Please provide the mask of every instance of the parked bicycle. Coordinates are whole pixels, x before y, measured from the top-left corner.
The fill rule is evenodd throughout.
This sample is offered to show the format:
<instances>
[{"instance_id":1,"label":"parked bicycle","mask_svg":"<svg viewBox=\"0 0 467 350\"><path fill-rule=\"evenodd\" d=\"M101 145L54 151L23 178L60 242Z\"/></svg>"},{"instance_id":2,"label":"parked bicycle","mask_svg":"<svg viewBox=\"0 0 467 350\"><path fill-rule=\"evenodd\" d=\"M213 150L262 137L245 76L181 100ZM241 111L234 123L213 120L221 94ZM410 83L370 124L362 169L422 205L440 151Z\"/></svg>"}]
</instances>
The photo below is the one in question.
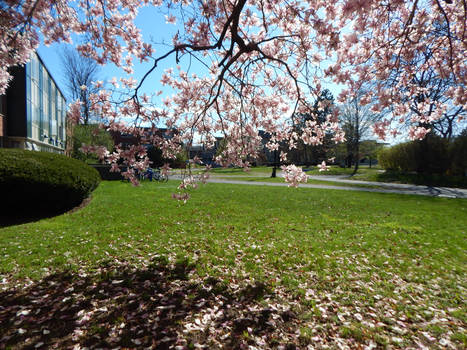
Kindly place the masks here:
<instances>
[{"instance_id":1,"label":"parked bicycle","mask_svg":"<svg viewBox=\"0 0 467 350\"><path fill-rule=\"evenodd\" d=\"M143 172L136 172L137 176L140 181L147 180L152 181L154 180L160 182L167 182L168 180L168 175L161 172L159 168L154 169L152 168L148 168Z\"/></svg>"},{"instance_id":2,"label":"parked bicycle","mask_svg":"<svg viewBox=\"0 0 467 350\"><path fill-rule=\"evenodd\" d=\"M161 182L167 182L168 180L168 174L166 173L162 173L159 168L158 168L154 170L153 169L149 168L154 171L152 176L154 179L155 180Z\"/></svg>"}]
</instances>

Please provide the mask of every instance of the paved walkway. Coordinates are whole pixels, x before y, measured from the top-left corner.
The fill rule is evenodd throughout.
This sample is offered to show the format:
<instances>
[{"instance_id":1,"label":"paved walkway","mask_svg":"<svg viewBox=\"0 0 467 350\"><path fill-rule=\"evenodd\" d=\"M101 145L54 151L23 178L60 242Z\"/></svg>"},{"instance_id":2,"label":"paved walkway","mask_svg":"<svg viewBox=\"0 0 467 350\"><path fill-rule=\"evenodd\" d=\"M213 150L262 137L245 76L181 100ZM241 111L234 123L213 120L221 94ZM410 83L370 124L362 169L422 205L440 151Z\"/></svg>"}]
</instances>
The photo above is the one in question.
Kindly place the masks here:
<instances>
[{"instance_id":1,"label":"paved walkway","mask_svg":"<svg viewBox=\"0 0 467 350\"><path fill-rule=\"evenodd\" d=\"M377 188L373 187L341 186L321 184L300 184L299 187L310 188L326 189L369 192L406 194L415 195L420 195L436 197L459 198L467 198L467 190L463 189L442 187L435 187L415 185L364 181L353 180L349 180L346 175L340 176L332 176L323 175L319 176L309 176L310 179L335 182L373 186L378 186ZM285 183L253 181L241 181L239 176L229 175L213 176L207 181L215 183L227 183L245 185L280 186L289 186ZM231 177L233 180L226 179Z\"/></svg>"},{"instance_id":2,"label":"paved walkway","mask_svg":"<svg viewBox=\"0 0 467 350\"><path fill-rule=\"evenodd\" d=\"M422 185L377 182L354 180L349 179L348 175L322 175L318 176L307 176L310 179L325 181L329 181L343 183L376 186L382 187L375 190L379 192L382 190L397 190L393 193L402 193L423 195L454 198L467 198L467 189L443 187L434 187Z\"/></svg>"}]
</instances>

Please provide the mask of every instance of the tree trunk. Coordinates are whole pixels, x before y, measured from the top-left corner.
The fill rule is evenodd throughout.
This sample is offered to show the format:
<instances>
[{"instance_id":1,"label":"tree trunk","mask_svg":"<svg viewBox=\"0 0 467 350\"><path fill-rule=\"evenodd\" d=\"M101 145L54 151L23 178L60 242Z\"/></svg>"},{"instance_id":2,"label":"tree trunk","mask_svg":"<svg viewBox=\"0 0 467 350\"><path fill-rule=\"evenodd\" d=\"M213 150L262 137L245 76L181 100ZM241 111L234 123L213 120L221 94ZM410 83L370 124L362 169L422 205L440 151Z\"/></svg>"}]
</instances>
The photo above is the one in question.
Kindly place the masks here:
<instances>
[{"instance_id":1,"label":"tree trunk","mask_svg":"<svg viewBox=\"0 0 467 350\"><path fill-rule=\"evenodd\" d=\"M272 170L271 178L276 178L276 167L275 162Z\"/></svg>"},{"instance_id":2,"label":"tree trunk","mask_svg":"<svg viewBox=\"0 0 467 350\"><path fill-rule=\"evenodd\" d=\"M360 159L359 149L360 137L360 131L359 133L360 127L359 122L359 118L357 118L356 120L356 124L355 143L354 147L355 153L355 166L352 176L356 174L358 170Z\"/></svg>"},{"instance_id":3,"label":"tree trunk","mask_svg":"<svg viewBox=\"0 0 467 350\"><path fill-rule=\"evenodd\" d=\"M358 170L359 164L359 160L357 156L357 159L355 161L355 165L354 169L352 173L352 176L356 174Z\"/></svg>"},{"instance_id":4,"label":"tree trunk","mask_svg":"<svg viewBox=\"0 0 467 350\"><path fill-rule=\"evenodd\" d=\"M274 163L272 171L271 178L276 178L276 174L277 162L278 164L277 159L278 152L276 149L274 152Z\"/></svg>"}]
</instances>

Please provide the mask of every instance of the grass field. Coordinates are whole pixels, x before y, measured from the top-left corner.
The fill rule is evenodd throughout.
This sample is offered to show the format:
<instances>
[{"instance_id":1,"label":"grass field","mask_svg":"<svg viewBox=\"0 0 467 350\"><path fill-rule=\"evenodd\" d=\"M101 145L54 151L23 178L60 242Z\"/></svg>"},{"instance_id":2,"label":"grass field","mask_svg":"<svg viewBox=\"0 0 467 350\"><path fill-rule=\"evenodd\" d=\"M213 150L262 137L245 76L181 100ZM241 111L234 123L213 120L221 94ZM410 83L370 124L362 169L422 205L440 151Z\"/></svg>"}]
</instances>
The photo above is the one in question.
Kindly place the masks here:
<instances>
[{"instance_id":1,"label":"grass field","mask_svg":"<svg viewBox=\"0 0 467 350\"><path fill-rule=\"evenodd\" d=\"M0 229L0 278L3 291L0 299L0 345L13 348L34 347L71 347L76 343L89 347L140 347L144 346L194 348L205 344L208 348L254 346L261 348L322 346L365 345L400 348L427 346L431 348L466 347L467 201L459 199L293 188L209 184L199 187L185 205L170 198L177 183L144 183L136 189L123 182L102 182L89 205L75 212L37 222Z\"/></svg>"}]
</instances>

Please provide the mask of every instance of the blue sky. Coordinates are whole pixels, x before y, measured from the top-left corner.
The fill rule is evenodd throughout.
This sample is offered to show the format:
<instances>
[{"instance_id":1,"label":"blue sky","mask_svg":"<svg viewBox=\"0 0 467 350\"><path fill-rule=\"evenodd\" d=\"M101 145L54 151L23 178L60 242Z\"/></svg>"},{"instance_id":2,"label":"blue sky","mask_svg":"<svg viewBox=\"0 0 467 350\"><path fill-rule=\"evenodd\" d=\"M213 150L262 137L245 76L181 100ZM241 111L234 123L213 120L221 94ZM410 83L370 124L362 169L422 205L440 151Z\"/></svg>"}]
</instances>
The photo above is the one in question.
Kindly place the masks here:
<instances>
[{"instance_id":1,"label":"blue sky","mask_svg":"<svg viewBox=\"0 0 467 350\"><path fill-rule=\"evenodd\" d=\"M141 30L144 40L149 42L156 41L159 43L166 42L171 42L171 38L176 32L176 25L165 24L165 16L154 8L145 7L141 9L136 20L136 24ZM66 92L64 81L67 80L63 73L61 58L61 54L65 47L70 47L70 45L65 43L61 44L56 43L49 46L41 45L38 50L39 54L43 59L47 67L59 85L62 91ZM114 64L110 63L100 67L99 80L108 81L114 77L130 77L124 71L118 68ZM163 88L159 81L160 74L155 73L148 80L143 88L143 92L150 93ZM151 65L145 62L141 63L135 60L133 68L135 72L133 76L136 79L141 78ZM173 65L170 59L163 62L159 65L158 72L162 72L165 69ZM156 49L156 54L160 54L168 50L159 44ZM80 43L80 38L73 36L74 44Z\"/></svg>"},{"instance_id":2,"label":"blue sky","mask_svg":"<svg viewBox=\"0 0 467 350\"><path fill-rule=\"evenodd\" d=\"M177 32L177 25L167 24L163 13L159 10L153 7L143 7L139 12L136 23L141 30L144 40L152 43L156 50L156 56L169 51L171 47L162 45L163 42L170 44L172 40L172 36ZM41 45L38 50L47 67L63 91L66 92L64 81L65 81L60 56L64 47L69 46L68 44L54 44L48 47ZM175 67L175 56L171 56L159 64L157 69L147 80L141 91L150 94L158 90L163 90L165 95L173 93L168 88L162 86L159 81L161 75L164 70L170 67ZM114 64L108 64L100 68L100 80L108 81L114 77L129 77L126 73L119 69ZM135 60L133 78L139 80L152 64L141 62ZM329 83L323 85L331 90L336 98L342 87ZM191 72L199 73L202 68L199 63L192 61ZM189 63L187 59L182 59L180 63L182 69L186 70ZM72 39L78 43L80 41L76 37Z\"/></svg>"},{"instance_id":3,"label":"blue sky","mask_svg":"<svg viewBox=\"0 0 467 350\"><path fill-rule=\"evenodd\" d=\"M156 50L155 56L163 54L171 49L169 46L163 45L163 43L171 44L173 35L177 32L177 25L166 23L165 14L153 7L145 7L140 9L136 22L137 25L141 30L144 40L152 43ZM54 44L47 47L43 45L39 47L38 51L48 69L62 90L66 95L65 80L61 60L61 54L63 50L69 44ZM150 95L159 90L163 90L163 94L152 102L161 103L160 99L173 93L170 88L162 86L159 80L161 75L165 69L176 66L175 60L175 56L171 56L160 63L153 74L146 80L141 91ZM100 67L99 79L105 81L109 81L114 77L129 77L125 72L111 63ZM135 60L133 78L139 81L152 64L150 63L141 63ZM328 82L322 82L322 86L331 90L335 98L339 94L343 87L339 85ZM191 62L191 66L190 73L199 73L202 69L200 64L195 62ZM180 65L184 71L187 69L189 63L187 59L182 59ZM79 38L73 37L74 42L79 44Z\"/></svg>"}]
</instances>

